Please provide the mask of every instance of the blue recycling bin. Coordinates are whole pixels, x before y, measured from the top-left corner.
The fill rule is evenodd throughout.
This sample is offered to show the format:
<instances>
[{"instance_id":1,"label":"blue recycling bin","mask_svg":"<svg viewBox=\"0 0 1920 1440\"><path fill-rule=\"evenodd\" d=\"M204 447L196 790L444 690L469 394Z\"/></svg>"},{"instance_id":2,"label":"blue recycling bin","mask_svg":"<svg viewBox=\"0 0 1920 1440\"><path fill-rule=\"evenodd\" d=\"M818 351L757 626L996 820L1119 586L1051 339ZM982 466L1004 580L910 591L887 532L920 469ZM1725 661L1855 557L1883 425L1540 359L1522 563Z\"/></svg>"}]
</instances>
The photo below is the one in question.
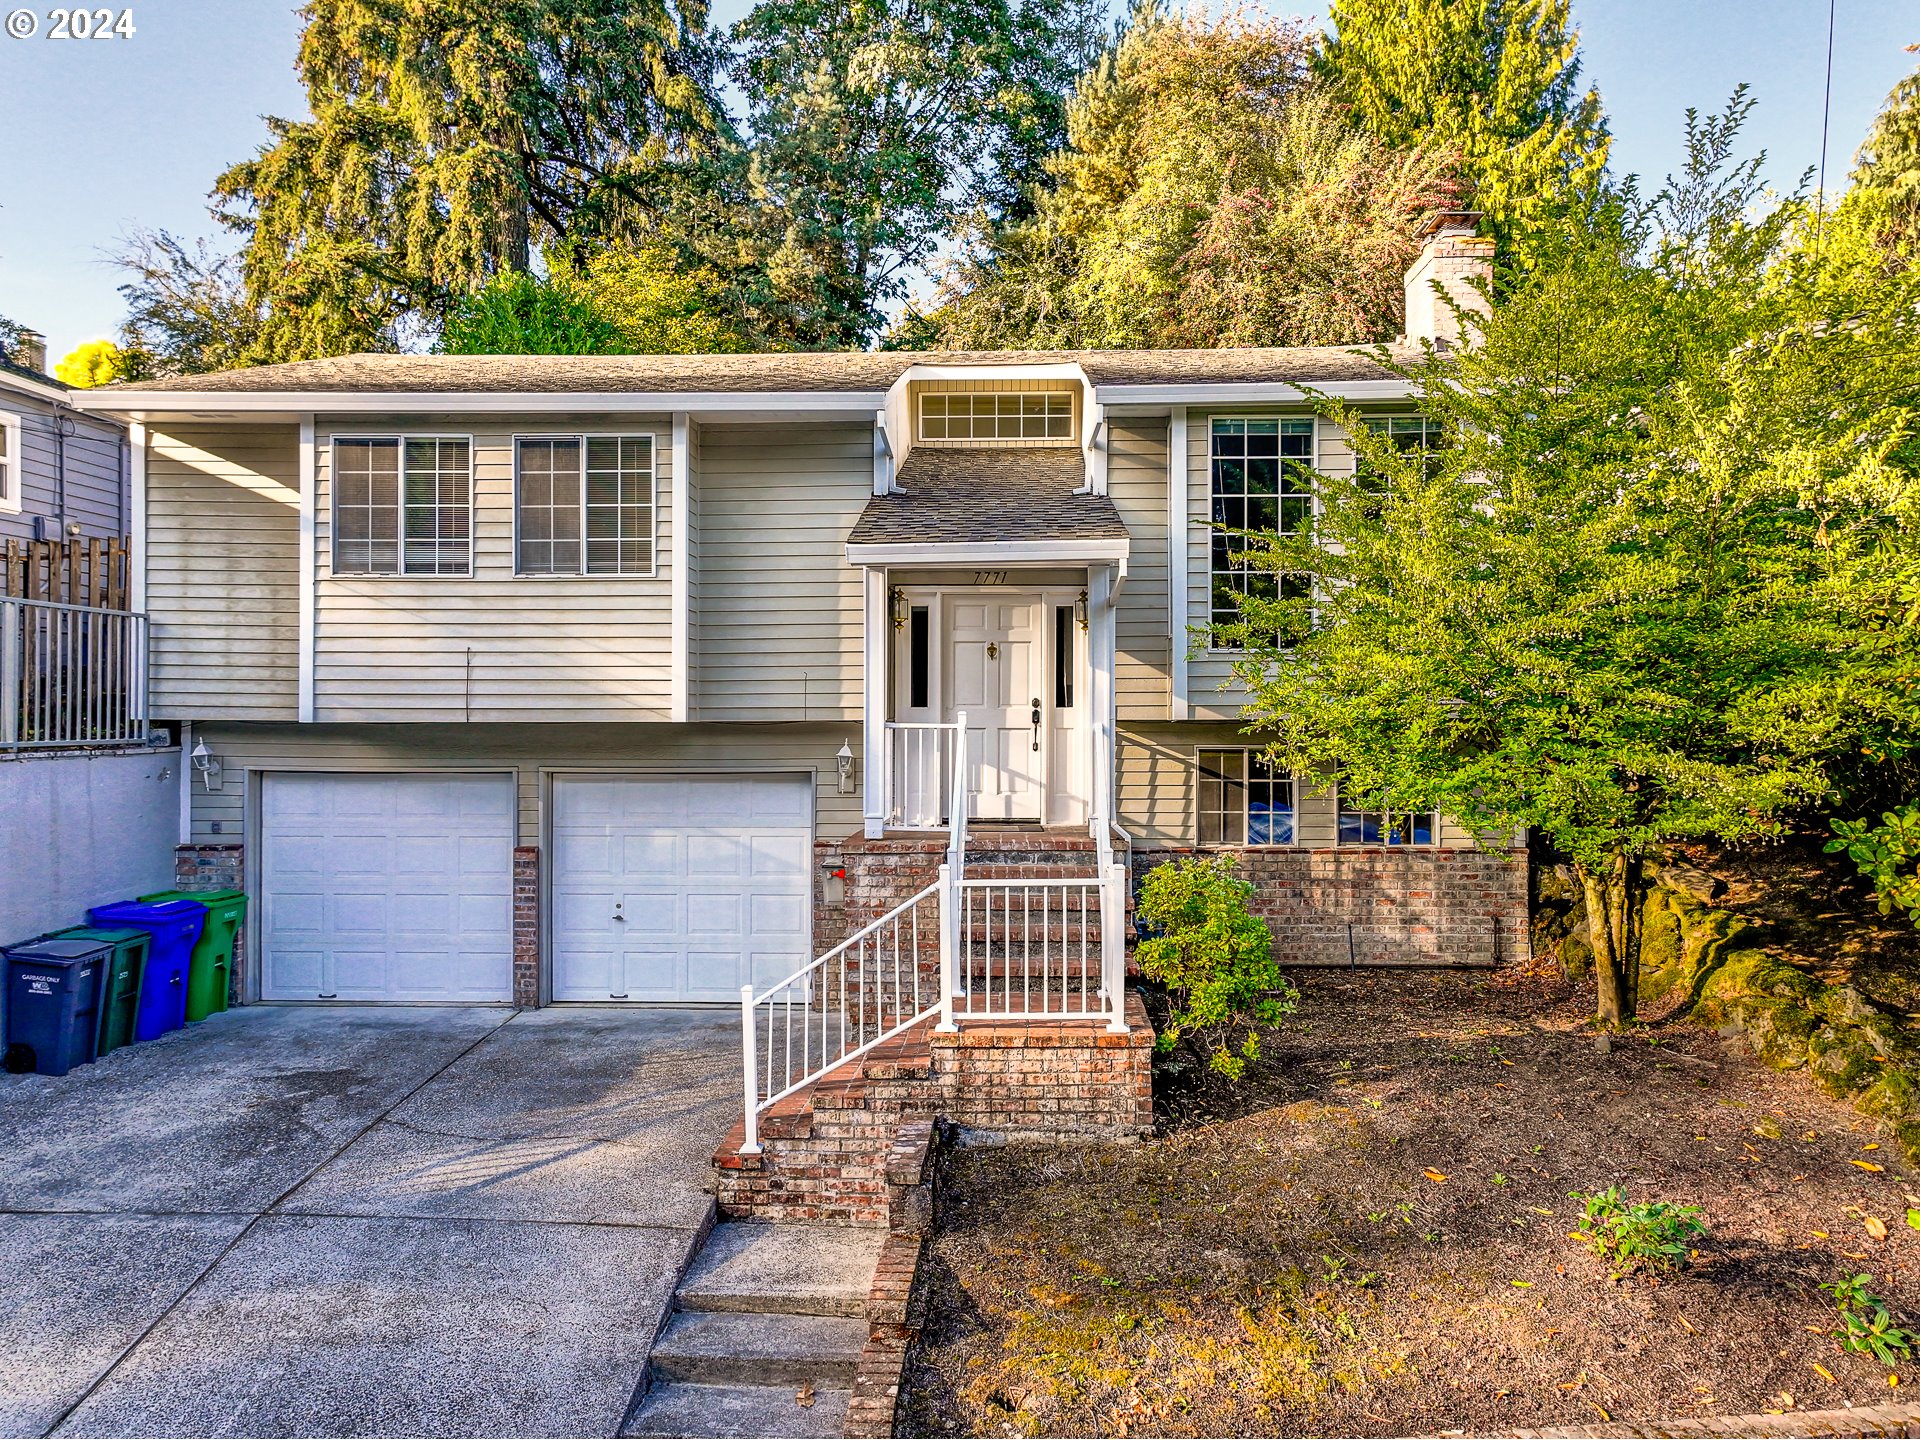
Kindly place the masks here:
<instances>
[{"instance_id":1,"label":"blue recycling bin","mask_svg":"<svg viewBox=\"0 0 1920 1440\"><path fill-rule=\"evenodd\" d=\"M114 949L113 943L77 938L56 938L33 941L5 949L7 992L5 1067L10 1072L60 1076L96 1058L101 981L109 969Z\"/></svg>"},{"instance_id":2,"label":"blue recycling bin","mask_svg":"<svg viewBox=\"0 0 1920 1440\"><path fill-rule=\"evenodd\" d=\"M205 923L207 908L191 901L123 902L97 907L88 912L91 925L145 930L152 938L141 984L134 1040L144 1042L185 1025L191 954Z\"/></svg>"}]
</instances>

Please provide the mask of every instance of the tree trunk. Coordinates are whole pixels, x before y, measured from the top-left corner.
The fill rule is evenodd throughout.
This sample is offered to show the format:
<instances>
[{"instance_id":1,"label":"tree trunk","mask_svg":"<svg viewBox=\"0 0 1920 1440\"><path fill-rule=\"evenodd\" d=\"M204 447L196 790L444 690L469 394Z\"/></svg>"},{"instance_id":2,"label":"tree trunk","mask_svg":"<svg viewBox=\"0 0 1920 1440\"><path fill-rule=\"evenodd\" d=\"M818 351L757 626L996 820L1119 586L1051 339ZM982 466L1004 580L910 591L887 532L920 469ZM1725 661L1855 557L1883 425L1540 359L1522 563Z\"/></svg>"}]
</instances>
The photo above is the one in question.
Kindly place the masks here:
<instances>
[{"instance_id":1,"label":"tree trunk","mask_svg":"<svg viewBox=\"0 0 1920 1440\"><path fill-rule=\"evenodd\" d=\"M1576 862L1574 868L1585 897L1590 941L1594 955L1597 996L1596 1020L1608 1028L1620 1028L1635 1019L1639 978L1641 929L1640 864L1637 858L1617 852L1598 870Z\"/></svg>"}]
</instances>

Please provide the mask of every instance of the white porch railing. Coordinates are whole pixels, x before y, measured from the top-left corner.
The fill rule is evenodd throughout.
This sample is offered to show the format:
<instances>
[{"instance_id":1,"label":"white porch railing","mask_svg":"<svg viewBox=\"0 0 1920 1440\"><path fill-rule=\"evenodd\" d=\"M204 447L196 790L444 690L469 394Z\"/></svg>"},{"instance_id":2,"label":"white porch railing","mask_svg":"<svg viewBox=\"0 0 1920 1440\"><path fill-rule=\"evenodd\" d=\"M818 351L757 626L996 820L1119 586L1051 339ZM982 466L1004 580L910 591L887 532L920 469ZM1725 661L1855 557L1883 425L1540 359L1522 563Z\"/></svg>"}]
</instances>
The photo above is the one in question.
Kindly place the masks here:
<instances>
[{"instance_id":1,"label":"white porch railing","mask_svg":"<svg viewBox=\"0 0 1920 1440\"><path fill-rule=\"evenodd\" d=\"M147 735L147 618L144 614L17 598L0 598L0 751L140 743Z\"/></svg>"},{"instance_id":2,"label":"white porch railing","mask_svg":"<svg viewBox=\"0 0 1920 1440\"><path fill-rule=\"evenodd\" d=\"M951 724L912 722L889 722L886 727L886 758L883 808L888 826L903 829L932 830L948 828L955 795L965 797L964 785L955 786L955 775L964 770L965 714Z\"/></svg>"},{"instance_id":3,"label":"white porch railing","mask_svg":"<svg viewBox=\"0 0 1920 1440\"><path fill-rule=\"evenodd\" d=\"M1106 1020L1108 1031L1126 1032L1124 989L1126 870L1103 844L1097 872L1090 876L968 879L965 874L968 792L965 715L951 725L890 725L890 732L941 737L889 744L889 757L912 755L923 782L938 775L950 845L934 882L786 978L763 990L742 986L744 1132L741 1153L758 1154L760 1118L771 1106L907 1030L937 1016L937 1029L951 1034L964 1021ZM888 789L888 813L902 828L938 828L938 822L914 825L894 800L920 792ZM889 765L889 787L913 769Z\"/></svg>"}]
</instances>

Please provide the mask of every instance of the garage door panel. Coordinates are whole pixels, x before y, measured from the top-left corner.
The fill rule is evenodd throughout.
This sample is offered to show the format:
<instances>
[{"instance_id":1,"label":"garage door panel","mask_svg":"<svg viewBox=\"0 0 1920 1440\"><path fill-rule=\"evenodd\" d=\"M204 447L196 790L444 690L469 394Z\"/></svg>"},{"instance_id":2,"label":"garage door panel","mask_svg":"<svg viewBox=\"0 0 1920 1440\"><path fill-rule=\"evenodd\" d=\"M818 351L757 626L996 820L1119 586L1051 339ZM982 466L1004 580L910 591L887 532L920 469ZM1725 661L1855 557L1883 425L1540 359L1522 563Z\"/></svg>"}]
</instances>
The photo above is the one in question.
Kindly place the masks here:
<instances>
[{"instance_id":1,"label":"garage door panel","mask_svg":"<svg viewBox=\"0 0 1920 1440\"><path fill-rule=\"evenodd\" d=\"M740 986L750 979L778 979L804 964L810 952L807 903L812 846L810 781L786 776L630 777L555 780L553 792L554 995L563 1000L737 1001ZM619 870L609 875L598 864L610 856ZM617 904L626 922L609 920Z\"/></svg>"},{"instance_id":2,"label":"garage door panel","mask_svg":"<svg viewBox=\"0 0 1920 1440\"><path fill-rule=\"evenodd\" d=\"M263 995L269 999L331 998L372 1001L505 1001L511 997L511 860L515 806L514 784L507 775L329 774L267 776L262 797Z\"/></svg>"}]
</instances>

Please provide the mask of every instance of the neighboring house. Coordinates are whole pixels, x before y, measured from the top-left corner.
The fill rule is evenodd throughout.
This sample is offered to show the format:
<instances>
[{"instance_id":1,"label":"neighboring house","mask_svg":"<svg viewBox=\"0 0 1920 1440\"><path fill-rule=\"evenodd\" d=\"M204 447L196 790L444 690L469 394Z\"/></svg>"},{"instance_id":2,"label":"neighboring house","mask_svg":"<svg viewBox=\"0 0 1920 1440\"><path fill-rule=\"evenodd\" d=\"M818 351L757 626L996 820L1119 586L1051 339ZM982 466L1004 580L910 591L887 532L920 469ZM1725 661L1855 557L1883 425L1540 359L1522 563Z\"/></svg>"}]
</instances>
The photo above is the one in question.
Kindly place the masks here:
<instances>
[{"instance_id":1,"label":"neighboring house","mask_svg":"<svg viewBox=\"0 0 1920 1440\"><path fill-rule=\"evenodd\" d=\"M1352 806L1331 781L1270 774L1237 726L1230 656L1188 639L1255 585L1213 523L1304 523L1315 474L1352 467L1347 437L1313 413L1302 386L1347 397L1419 443L1417 397L1362 354L1333 348L1161 352L538 357L363 355L111 387L75 399L132 423L137 606L152 616L152 714L207 751L184 801L188 865L231 872L257 899L244 998L383 1002L724 1001L785 976L919 887L946 845L947 730L964 711L975 849L1149 864L1196 848L1240 851L1287 952L1296 958L1491 961L1525 953L1525 867L1518 850L1483 851L1444 816L1384 817ZM1457 225L1436 233L1409 281L1416 327L1443 337L1452 315L1424 301L1428 276L1453 286L1485 264L1485 247Z\"/></svg>"},{"instance_id":2,"label":"neighboring house","mask_svg":"<svg viewBox=\"0 0 1920 1440\"><path fill-rule=\"evenodd\" d=\"M19 365L0 360L0 540L110 539L127 535L130 520L128 486L129 464L125 426L109 416L76 409L72 397L83 393L44 373L44 347L30 331L28 348Z\"/></svg>"}]
</instances>

